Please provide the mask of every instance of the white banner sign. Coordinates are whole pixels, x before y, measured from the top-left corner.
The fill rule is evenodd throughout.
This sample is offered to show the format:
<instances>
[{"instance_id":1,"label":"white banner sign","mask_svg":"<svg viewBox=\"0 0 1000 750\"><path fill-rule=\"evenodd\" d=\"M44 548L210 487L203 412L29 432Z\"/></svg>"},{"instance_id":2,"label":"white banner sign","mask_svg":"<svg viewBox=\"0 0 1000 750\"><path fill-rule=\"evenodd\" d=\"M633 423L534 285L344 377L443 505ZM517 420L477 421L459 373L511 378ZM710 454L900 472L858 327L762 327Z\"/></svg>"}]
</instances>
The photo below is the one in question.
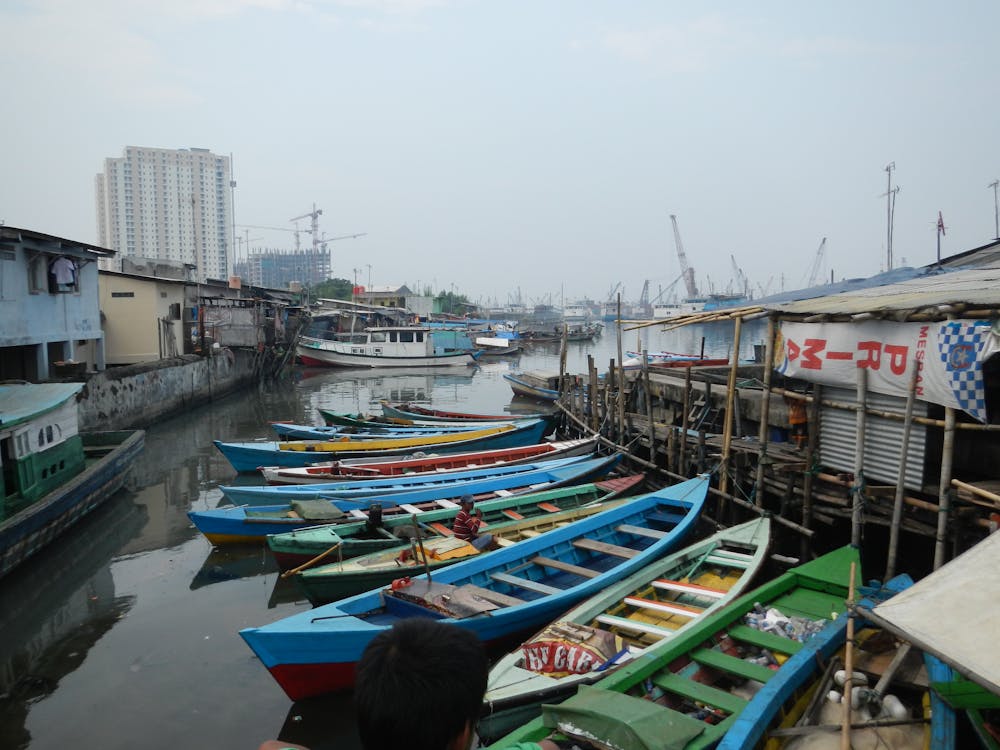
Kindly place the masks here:
<instances>
[{"instance_id":1,"label":"white banner sign","mask_svg":"<svg viewBox=\"0 0 1000 750\"><path fill-rule=\"evenodd\" d=\"M853 323L804 323L782 322L775 352L775 369L782 374L825 385L855 388L857 383L857 369L867 369L867 387L875 392L906 398L913 369L919 363L916 397L921 400L963 410L981 422L987 421L982 363L1000 349L1000 340L987 321L956 320L936 323L899 323L880 321Z\"/></svg>"}]
</instances>

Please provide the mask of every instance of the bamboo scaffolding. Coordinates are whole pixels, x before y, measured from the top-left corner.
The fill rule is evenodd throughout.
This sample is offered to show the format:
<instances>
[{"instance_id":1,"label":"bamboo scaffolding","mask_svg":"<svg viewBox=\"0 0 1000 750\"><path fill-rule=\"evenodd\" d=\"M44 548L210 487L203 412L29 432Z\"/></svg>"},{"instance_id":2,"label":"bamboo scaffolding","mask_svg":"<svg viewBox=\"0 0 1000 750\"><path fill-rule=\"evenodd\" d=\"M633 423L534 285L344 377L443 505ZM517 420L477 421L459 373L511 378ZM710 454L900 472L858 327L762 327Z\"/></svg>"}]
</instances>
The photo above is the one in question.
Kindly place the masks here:
<instances>
[{"instance_id":1,"label":"bamboo scaffolding","mask_svg":"<svg viewBox=\"0 0 1000 750\"><path fill-rule=\"evenodd\" d=\"M755 480L754 497L756 504L762 507L763 503L763 489L765 469L768 463L767 454L770 426L770 401L775 339L777 326L775 319L772 315L768 320L768 331L765 349L761 417L758 438L760 446L760 453Z\"/></svg>"},{"instance_id":2,"label":"bamboo scaffolding","mask_svg":"<svg viewBox=\"0 0 1000 750\"><path fill-rule=\"evenodd\" d=\"M856 438L854 472L854 484L852 488L852 545L860 548L862 532L864 495L863 490L866 413L867 381L867 370L863 368L857 368L857 396L858 404L856 424Z\"/></svg>"},{"instance_id":3,"label":"bamboo scaffolding","mask_svg":"<svg viewBox=\"0 0 1000 750\"><path fill-rule=\"evenodd\" d=\"M911 429L917 382L920 369L920 362L915 360L912 374L908 387L904 419L900 458L894 502L892 522L890 529L890 534L886 572L884 580L888 581L894 577L899 538L905 483L906 468L908 456Z\"/></svg>"}]
</instances>

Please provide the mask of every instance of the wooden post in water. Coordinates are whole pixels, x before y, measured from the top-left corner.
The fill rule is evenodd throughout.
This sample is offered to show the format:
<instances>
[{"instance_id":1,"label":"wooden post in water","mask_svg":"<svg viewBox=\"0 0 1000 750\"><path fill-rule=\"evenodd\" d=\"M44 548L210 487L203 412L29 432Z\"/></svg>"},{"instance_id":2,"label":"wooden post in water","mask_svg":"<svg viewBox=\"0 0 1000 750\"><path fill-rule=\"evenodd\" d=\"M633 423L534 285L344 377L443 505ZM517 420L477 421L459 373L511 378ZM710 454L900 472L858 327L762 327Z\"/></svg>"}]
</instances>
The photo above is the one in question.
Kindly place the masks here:
<instances>
[{"instance_id":1,"label":"wooden post in water","mask_svg":"<svg viewBox=\"0 0 1000 750\"><path fill-rule=\"evenodd\" d=\"M862 532L864 492L863 494L864 472L865 431L866 423L867 369L858 367L857 374L856 442L854 470L854 483L851 491L852 497L852 535L851 542L853 546L860 548Z\"/></svg>"},{"instance_id":2,"label":"wooden post in water","mask_svg":"<svg viewBox=\"0 0 1000 750\"><path fill-rule=\"evenodd\" d=\"M567 323L563 323L560 345L559 376L559 395L560 401L565 396L566 388L566 365L568 342Z\"/></svg>"},{"instance_id":3,"label":"wooden post in water","mask_svg":"<svg viewBox=\"0 0 1000 750\"><path fill-rule=\"evenodd\" d=\"M594 433L599 430L601 420L600 410L599 381L597 375L596 365L592 354L588 354L587 360L588 366L589 393L590 426ZM581 420L585 415L581 412Z\"/></svg>"},{"instance_id":4,"label":"wooden post in water","mask_svg":"<svg viewBox=\"0 0 1000 750\"><path fill-rule=\"evenodd\" d=\"M853 646L855 626L853 607L854 609L856 563L852 562L850 568L849 592L847 605L848 613L844 663L845 669L845 681L843 687L843 704L841 744L841 750L850 750L851 746L850 736L851 732L851 693L853 689ZM859 372L863 372L863 368L859 368Z\"/></svg>"},{"instance_id":5,"label":"wooden post in water","mask_svg":"<svg viewBox=\"0 0 1000 750\"><path fill-rule=\"evenodd\" d=\"M655 429L652 396L650 388L649 369L647 359L647 349L641 349L643 382L646 404L646 413L648 424L649 454L651 463L656 463ZM670 468L670 450L669 446L672 442L673 434L671 430L668 440L667 463L668 468Z\"/></svg>"},{"instance_id":6,"label":"wooden post in water","mask_svg":"<svg viewBox=\"0 0 1000 750\"><path fill-rule=\"evenodd\" d=\"M814 383L812 391L812 401L809 406L807 429L806 467L803 479L803 494L802 525L806 528L811 529L813 511L812 506L812 492L814 476L813 471L818 444L820 425L820 411L822 392L822 386ZM808 559L809 547L805 539L802 546L802 559Z\"/></svg>"},{"instance_id":7,"label":"wooden post in water","mask_svg":"<svg viewBox=\"0 0 1000 750\"><path fill-rule=\"evenodd\" d=\"M685 368L686 373L685 378L685 383L682 407L682 420L680 440L678 473L685 475L687 474L689 463L687 457L687 442L690 419L689 413L691 400L692 378L692 368L690 365Z\"/></svg>"},{"instance_id":8,"label":"wooden post in water","mask_svg":"<svg viewBox=\"0 0 1000 750\"><path fill-rule=\"evenodd\" d=\"M956 416L956 410L950 406L945 408L945 426L944 430L940 481L939 488L939 510L937 522L936 539L933 569L936 570L944 564L947 535L947 527L950 508L951 482L953 463Z\"/></svg>"},{"instance_id":9,"label":"wooden post in water","mask_svg":"<svg viewBox=\"0 0 1000 750\"><path fill-rule=\"evenodd\" d=\"M723 441L721 461L720 491L729 494L730 457L734 417L736 385L736 379L739 361L738 357L739 353L742 321L742 317L735 317L733 352L727 384L726 405L726 412L723 433ZM718 514L720 521L723 516L723 502L720 498Z\"/></svg>"},{"instance_id":10,"label":"wooden post in water","mask_svg":"<svg viewBox=\"0 0 1000 750\"><path fill-rule=\"evenodd\" d=\"M624 410L625 388L625 375L623 367L622 332L621 307L621 293L619 292L617 296L617 352L619 377L617 407L618 423L617 441L624 444L625 438L625 425Z\"/></svg>"},{"instance_id":11,"label":"wooden post in water","mask_svg":"<svg viewBox=\"0 0 1000 750\"><path fill-rule=\"evenodd\" d=\"M755 480L754 495L755 504L759 507L763 507L765 469L768 464L767 452L770 428L769 417L772 371L772 364L774 360L774 347L777 325L774 316L769 316L768 321L768 330L765 348L762 401L761 402L761 419L758 437L760 450Z\"/></svg>"},{"instance_id":12,"label":"wooden post in water","mask_svg":"<svg viewBox=\"0 0 1000 750\"><path fill-rule=\"evenodd\" d=\"M905 477L917 382L920 370L920 360L913 360L913 370L908 387L904 418L900 457L895 494L888 550L887 565L884 581L888 581L895 575L895 571L905 486Z\"/></svg>"}]
</instances>

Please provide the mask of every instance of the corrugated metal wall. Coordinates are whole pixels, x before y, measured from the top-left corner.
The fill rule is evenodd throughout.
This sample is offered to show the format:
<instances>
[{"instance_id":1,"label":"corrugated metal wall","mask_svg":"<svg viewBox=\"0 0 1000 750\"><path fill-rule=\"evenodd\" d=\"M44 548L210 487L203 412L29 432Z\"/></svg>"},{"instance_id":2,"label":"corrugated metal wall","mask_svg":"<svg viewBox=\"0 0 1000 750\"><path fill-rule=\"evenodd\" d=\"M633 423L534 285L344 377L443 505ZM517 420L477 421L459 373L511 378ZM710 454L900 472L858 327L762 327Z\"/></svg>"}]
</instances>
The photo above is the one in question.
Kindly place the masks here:
<instances>
[{"instance_id":1,"label":"corrugated metal wall","mask_svg":"<svg viewBox=\"0 0 1000 750\"><path fill-rule=\"evenodd\" d=\"M876 481L894 485L897 481L902 443L903 421L868 414L866 424L864 470L867 481ZM822 406L820 420L820 460L823 465L839 471L854 472L856 436L856 412ZM912 424L906 464L905 484L908 489L921 490L923 483L927 426ZM867 399L868 408L901 414L905 414L905 399L869 392ZM844 403L855 403L857 397L854 389L823 387L823 398ZM913 416L927 416L926 402L915 401Z\"/></svg>"}]
</instances>

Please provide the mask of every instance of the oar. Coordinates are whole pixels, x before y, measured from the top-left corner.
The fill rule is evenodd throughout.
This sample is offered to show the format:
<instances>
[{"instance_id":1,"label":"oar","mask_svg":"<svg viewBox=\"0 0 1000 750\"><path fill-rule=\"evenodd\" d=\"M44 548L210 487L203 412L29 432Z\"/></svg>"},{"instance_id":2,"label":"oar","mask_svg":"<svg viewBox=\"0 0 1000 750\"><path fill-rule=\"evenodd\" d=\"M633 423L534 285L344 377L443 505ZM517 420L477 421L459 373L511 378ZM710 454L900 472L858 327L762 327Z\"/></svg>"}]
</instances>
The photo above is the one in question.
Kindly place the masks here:
<instances>
[{"instance_id":1,"label":"oar","mask_svg":"<svg viewBox=\"0 0 1000 750\"><path fill-rule=\"evenodd\" d=\"M420 546L422 554L426 576L429 585L431 582L431 574L426 549L423 547L421 529L415 513L411 516L416 532L416 539Z\"/></svg>"},{"instance_id":2,"label":"oar","mask_svg":"<svg viewBox=\"0 0 1000 750\"><path fill-rule=\"evenodd\" d=\"M343 541L339 541L328 549L317 556L297 567L289 570L282 573L280 577L285 579L313 565L341 547Z\"/></svg>"}]
</instances>

